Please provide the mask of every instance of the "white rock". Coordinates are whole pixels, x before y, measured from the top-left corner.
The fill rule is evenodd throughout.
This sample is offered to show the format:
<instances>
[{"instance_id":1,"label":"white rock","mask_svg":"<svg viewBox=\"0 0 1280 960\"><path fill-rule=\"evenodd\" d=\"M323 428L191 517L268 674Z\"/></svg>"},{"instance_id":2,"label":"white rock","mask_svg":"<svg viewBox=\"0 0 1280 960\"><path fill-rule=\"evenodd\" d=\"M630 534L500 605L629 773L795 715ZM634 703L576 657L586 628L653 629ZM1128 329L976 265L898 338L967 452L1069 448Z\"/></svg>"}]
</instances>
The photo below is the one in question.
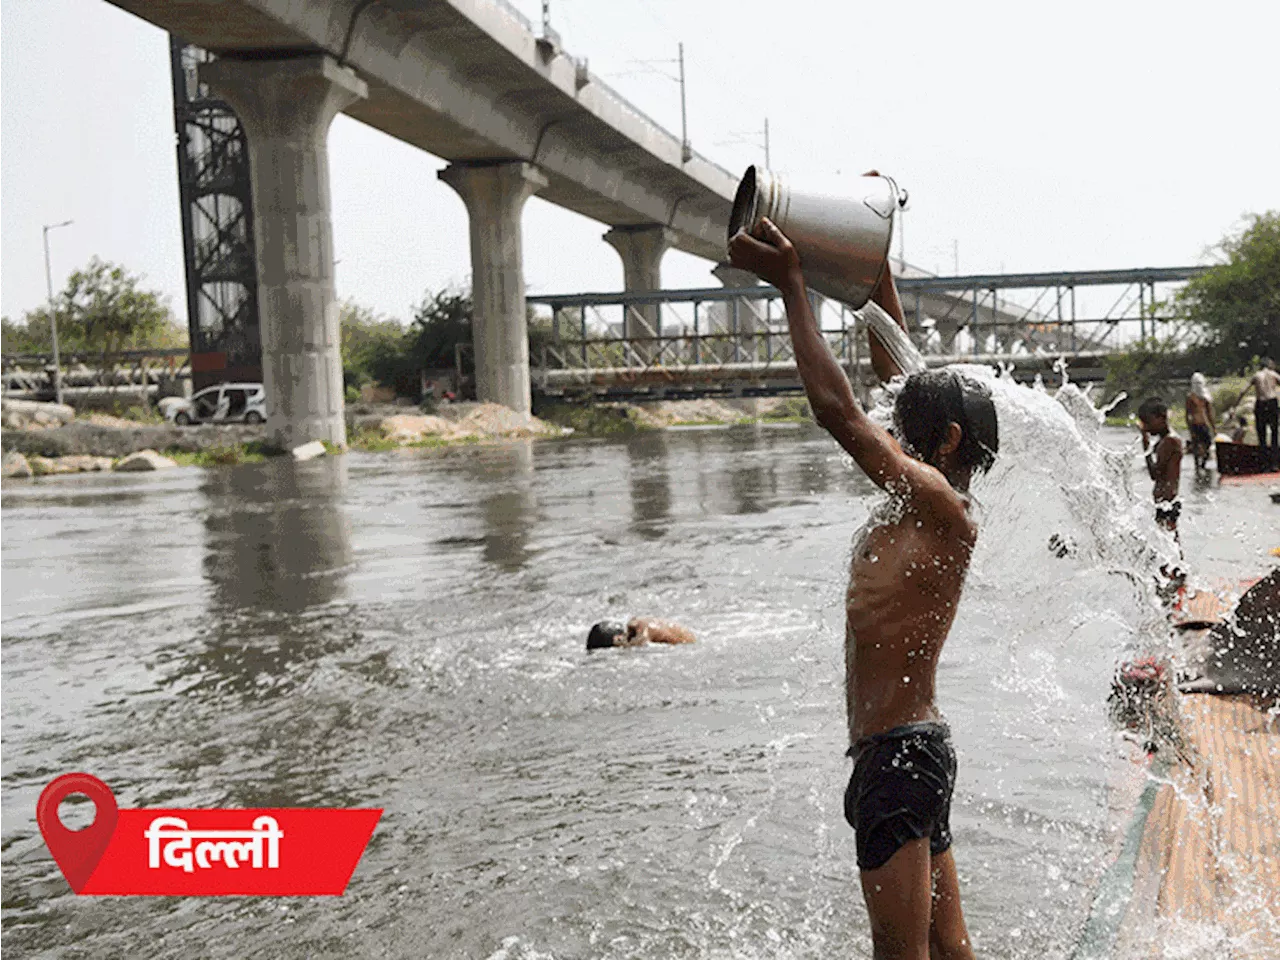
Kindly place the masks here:
<instances>
[{"instance_id":1,"label":"white rock","mask_svg":"<svg viewBox=\"0 0 1280 960\"><path fill-rule=\"evenodd\" d=\"M76 472L75 469L61 462L62 458L51 458L35 455L28 460L33 476L41 476Z\"/></svg>"},{"instance_id":2,"label":"white rock","mask_svg":"<svg viewBox=\"0 0 1280 960\"><path fill-rule=\"evenodd\" d=\"M33 471L26 457L17 452L10 451L3 453L3 461L0 473L3 477L18 478L28 478L33 476Z\"/></svg>"},{"instance_id":3,"label":"white rock","mask_svg":"<svg viewBox=\"0 0 1280 960\"><path fill-rule=\"evenodd\" d=\"M132 454L124 458L114 465L114 470L124 472L137 472L158 470L178 466L174 461L161 455L153 450L144 450Z\"/></svg>"},{"instance_id":4,"label":"white rock","mask_svg":"<svg viewBox=\"0 0 1280 960\"><path fill-rule=\"evenodd\" d=\"M322 456L326 453L326 449L323 443L317 440L303 444L292 449L292 454L296 461L307 461Z\"/></svg>"},{"instance_id":5,"label":"white rock","mask_svg":"<svg viewBox=\"0 0 1280 960\"><path fill-rule=\"evenodd\" d=\"M26 426L60 426L73 420L75 416L74 408L64 404L13 399L4 399L0 405L3 411L3 421L5 426L21 429Z\"/></svg>"},{"instance_id":6,"label":"white rock","mask_svg":"<svg viewBox=\"0 0 1280 960\"><path fill-rule=\"evenodd\" d=\"M383 418L379 425L380 430L389 439L404 443L418 441L427 436L448 436L454 432L453 425L441 417L429 415L407 415L401 414Z\"/></svg>"}]
</instances>

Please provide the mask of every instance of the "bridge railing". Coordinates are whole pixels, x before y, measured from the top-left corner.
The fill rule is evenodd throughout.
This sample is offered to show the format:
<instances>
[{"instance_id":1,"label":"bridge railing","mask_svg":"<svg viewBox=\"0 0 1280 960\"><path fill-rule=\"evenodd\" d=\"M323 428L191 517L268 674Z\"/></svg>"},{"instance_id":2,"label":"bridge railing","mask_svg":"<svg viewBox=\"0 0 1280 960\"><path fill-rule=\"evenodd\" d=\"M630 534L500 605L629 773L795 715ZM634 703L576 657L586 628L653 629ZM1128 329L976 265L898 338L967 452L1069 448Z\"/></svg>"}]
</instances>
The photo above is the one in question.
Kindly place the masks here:
<instances>
[{"instance_id":1,"label":"bridge railing","mask_svg":"<svg viewBox=\"0 0 1280 960\"><path fill-rule=\"evenodd\" d=\"M751 362L767 363L792 356L780 292L764 286L738 289L712 288L644 293L529 296L530 305L551 312L552 341L542 366L558 369L586 369L599 366L645 369L674 364L683 366ZM826 332L832 338L833 348L847 350L846 331L853 329L853 313L841 305L829 301L814 303Z\"/></svg>"},{"instance_id":2,"label":"bridge railing","mask_svg":"<svg viewBox=\"0 0 1280 960\"><path fill-rule=\"evenodd\" d=\"M190 349L133 350L104 354L60 352L61 378L64 394L79 395L105 393L118 393L146 397L156 394L163 388L191 376ZM4 396L47 400L54 395L54 367L51 353L0 354L0 374Z\"/></svg>"},{"instance_id":3,"label":"bridge railing","mask_svg":"<svg viewBox=\"0 0 1280 960\"><path fill-rule=\"evenodd\" d=\"M794 370L795 358L790 336L785 330L766 329L752 332L682 333L658 336L566 338L541 345L539 371L579 371L588 375L596 371L627 372L637 375L685 370L694 368L707 373L719 368L741 372L749 369L763 376L773 368ZM857 361L854 328L823 332L835 356L842 362Z\"/></svg>"},{"instance_id":4,"label":"bridge railing","mask_svg":"<svg viewBox=\"0 0 1280 960\"><path fill-rule=\"evenodd\" d=\"M1171 306L1173 286L1204 271L1200 266L1171 268L944 277L910 276L897 279L910 336L925 356L1018 356L1112 352L1152 339L1187 345L1192 333ZM544 371L604 369L642 373L674 364L682 368L731 363L769 363L790 353L781 293L770 285L744 288L702 288L648 292L529 296L535 310L550 310L553 341L543 355L530 358ZM842 363L856 360L858 339L848 333L859 325L853 310L837 302L814 296L815 315Z\"/></svg>"}]
</instances>

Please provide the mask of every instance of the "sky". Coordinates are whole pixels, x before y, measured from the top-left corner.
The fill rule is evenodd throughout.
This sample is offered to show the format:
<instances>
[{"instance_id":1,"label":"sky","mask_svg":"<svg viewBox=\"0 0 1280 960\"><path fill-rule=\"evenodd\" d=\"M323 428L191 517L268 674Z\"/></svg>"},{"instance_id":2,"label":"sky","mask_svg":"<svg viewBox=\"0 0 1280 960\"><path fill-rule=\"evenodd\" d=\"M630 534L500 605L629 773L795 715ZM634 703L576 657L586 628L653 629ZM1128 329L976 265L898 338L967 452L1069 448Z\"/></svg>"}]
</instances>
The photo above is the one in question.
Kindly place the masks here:
<instances>
[{"instance_id":1,"label":"sky","mask_svg":"<svg viewBox=\"0 0 1280 960\"><path fill-rule=\"evenodd\" d=\"M762 126L769 118L771 163L794 180L834 181L876 167L911 191L903 234L907 260L933 272L964 273L1171 266L1205 262L1210 249L1248 213L1280 208L1280 72L1274 67L1280 5L1268 0L1203 3L1078 0L1072 3L795 0L785 4L760 0L551 0L551 18L568 54L588 57L591 70L672 132L680 129L680 97L674 77L677 43L685 44L689 136L695 150L734 173L763 160ZM1 0L0 5L0 312L16 318L46 298L41 225L75 219L50 235L54 287L95 255L124 265L166 296L180 320L186 315L167 38L160 30L100 0ZM468 221L461 200L435 176L445 162L341 116L329 131L337 294L404 321L426 291L468 283ZM607 227L534 197L523 216L525 275L530 293L621 290L621 260L601 239ZM664 287L715 286L708 261L670 250L661 264ZM513 0L529 20L540 22L541 0Z\"/></svg>"}]
</instances>

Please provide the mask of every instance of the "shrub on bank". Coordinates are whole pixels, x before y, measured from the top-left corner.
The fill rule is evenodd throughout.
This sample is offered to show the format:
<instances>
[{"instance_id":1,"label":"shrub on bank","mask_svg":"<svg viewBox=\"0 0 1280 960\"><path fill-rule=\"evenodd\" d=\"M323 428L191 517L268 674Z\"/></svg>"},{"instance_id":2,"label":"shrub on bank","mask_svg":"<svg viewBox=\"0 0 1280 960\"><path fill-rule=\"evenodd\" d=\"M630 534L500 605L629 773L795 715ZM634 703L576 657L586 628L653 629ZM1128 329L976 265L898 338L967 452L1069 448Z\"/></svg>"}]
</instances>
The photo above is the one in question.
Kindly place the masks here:
<instances>
[{"instance_id":1,"label":"shrub on bank","mask_svg":"<svg viewBox=\"0 0 1280 960\"><path fill-rule=\"evenodd\" d=\"M1222 417L1238 403L1250 383L1250 377L1233 377L1221 380L1212 387L1211 392L1213 407L1216 418L1221 422Z\"/></svg>"},{"instance_id":2,"label":"shrub on bank","mask_svg":"<svg viewBox=\"0 0 1280 960\"><path fill-rule=\"evenodd\" d=\"M626 406L618 405L591 404L583 405L558 404L538 412L538 418L558 426L571 428L575 434L593 436L610 436L629 435L648 428L635 420Z\"/></svg>"},{"instance_id":3,"label":"shrub on bank","mask_svg":"<svg viewBox=\"0 0 1280 960\"><path fill-rule=\"evenodd\" d=\"M270 456L279 455L279 451L275 450L262 441L250 441L238 444L221 445L194 451L177 448L170 448L164 451L164 455L175 461L178 465L207 467L216 466L231 466L247 463L263 462Z\"/></svg>"},{"instance_id":4,"label":"shrub on bank","mask_svg":"<svg viewBox=\"0 0 1280 960\"><path fill-rule=\"evenodd\" d=\"M761 415L761 419L767 421L813 421L814 417L807 397L799 395L776 398Z\"/></svg>"}]
</instances>

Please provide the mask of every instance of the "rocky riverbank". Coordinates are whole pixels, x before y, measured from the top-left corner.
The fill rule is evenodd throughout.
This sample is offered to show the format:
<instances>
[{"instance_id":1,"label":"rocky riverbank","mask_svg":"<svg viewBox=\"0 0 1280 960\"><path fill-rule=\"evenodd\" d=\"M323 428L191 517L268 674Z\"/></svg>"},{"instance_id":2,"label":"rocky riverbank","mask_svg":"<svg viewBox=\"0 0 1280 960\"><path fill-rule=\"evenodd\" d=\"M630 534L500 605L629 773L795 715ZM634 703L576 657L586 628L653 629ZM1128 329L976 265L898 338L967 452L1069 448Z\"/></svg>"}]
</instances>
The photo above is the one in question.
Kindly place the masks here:
<instances>
[{"instance_id":1,"label":"rocky riverbank","mask_svg":"<svg viewBox=\"0 0 1280 960\"><path fill-rule=\"evenodd\" d=\"M696 400L655 402L640 404L616 403L551 408L544 418L523 418L501 405L472 403L450 404L429 415L401 406L353 404L347 410L348 443L352 449L373 451L533 438L557 438L573 434L606 435L686 425L734 424L760 419L802 419L808 415L804 398L774 398L743 401ZM154 469L175 465L228 465L267 457L263 425L206 425L180 427L167 423L147 423L95 413L79 418L70 406L22 401L3 402L4 477L22 477L116 469Z\"/></svg>"}]
</instances>

